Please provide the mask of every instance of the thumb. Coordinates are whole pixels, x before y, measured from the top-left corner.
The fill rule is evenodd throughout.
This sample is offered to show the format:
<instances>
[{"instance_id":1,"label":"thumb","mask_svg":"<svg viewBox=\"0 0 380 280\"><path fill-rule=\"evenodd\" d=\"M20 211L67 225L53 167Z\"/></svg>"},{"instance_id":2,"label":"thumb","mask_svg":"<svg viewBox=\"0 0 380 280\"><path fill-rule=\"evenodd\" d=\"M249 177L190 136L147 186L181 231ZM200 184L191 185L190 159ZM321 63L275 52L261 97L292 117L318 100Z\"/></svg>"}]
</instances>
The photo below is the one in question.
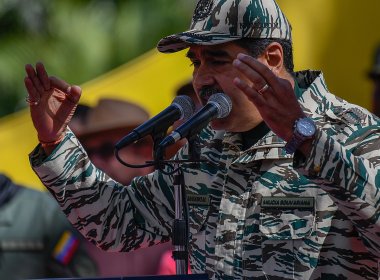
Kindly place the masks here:
<instances>
[{"instance_id":1,"label":"thumb","mask_svg":"<svg viewBox=\"0 0 380 280\"><path fill-rule=\"evenodd\" d=\"M71 86L67 89L67 98L72 102L76 104L78 103L81 96L82 90L79 86L75 85Z\"/></svg>"}]
</instances>

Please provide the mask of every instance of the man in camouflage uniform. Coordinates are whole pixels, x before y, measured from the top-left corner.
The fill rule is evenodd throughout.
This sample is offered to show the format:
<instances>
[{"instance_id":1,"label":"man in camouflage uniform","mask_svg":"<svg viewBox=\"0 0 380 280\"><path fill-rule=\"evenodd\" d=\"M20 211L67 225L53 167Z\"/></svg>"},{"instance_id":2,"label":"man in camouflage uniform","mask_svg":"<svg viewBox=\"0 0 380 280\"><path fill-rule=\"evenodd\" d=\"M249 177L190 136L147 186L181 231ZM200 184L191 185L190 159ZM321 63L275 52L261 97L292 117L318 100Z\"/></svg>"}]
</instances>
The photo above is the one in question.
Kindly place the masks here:
<instances>
[{"instance_id":1,"label":"man in camouflage uniform","mask_svg":"<svg viewBox=\"0 0 380 280\"><path fill-rule=\"evenodd\" d=\"M187 55L193 63L193 86L204 105L214 92L223 92L232 98L233 107L229 117L215 120L200 135L202 162L198 169L184 163L183 168L187 193L189 198L191 266L193 273L206 272L211 279L379 279L378 267L380 252L379 193L380 179L380 121L364 109L349 103L329 93L321 72L307 71L293 73L290 25L274 0L223 0L201 1L197 4L189 31L163 38L157 46L160 52L174 52L189 47ZM45 185L53 194L72 223L89 239L105 250L125 251L166 241L171 237L171 222L174 218L173 177L157 171L147 176L136 178L128 188L122 186L94 168L73 133L66 129L66 120L75 108L81 92L79 87L48 77L43 65L37 64L35 69L30 65L26 66L28 76L25 81L29 93L31 114L41 143L31 154L31 164ZM52 116L45 113L48 105L54 102L59 109ZM176 159L187 159L187 147L176 155Z\"/></svg>"}]
</instances>

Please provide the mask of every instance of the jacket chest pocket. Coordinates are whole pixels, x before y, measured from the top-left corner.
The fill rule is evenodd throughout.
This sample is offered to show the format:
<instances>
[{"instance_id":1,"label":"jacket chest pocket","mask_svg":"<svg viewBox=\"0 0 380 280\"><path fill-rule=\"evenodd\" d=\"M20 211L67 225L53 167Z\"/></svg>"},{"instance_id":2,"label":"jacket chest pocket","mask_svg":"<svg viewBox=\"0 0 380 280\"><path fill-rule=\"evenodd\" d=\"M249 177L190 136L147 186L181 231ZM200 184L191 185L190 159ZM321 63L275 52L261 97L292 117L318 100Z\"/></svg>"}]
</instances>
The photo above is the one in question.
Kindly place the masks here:
<instances>
[{"instance_id":1,"label":"jacket chest pocket","mask_svg":"<svg viewBox=\"0 0 380 280\"><path fill-rule=\"evenodd\" d=\"M304 279L311 267L315 267L317 261L313 252L311 238L312 234L315 230L315 217L314 208L278 209L273 209L261 208L259 228L262 238L261 246L262 254L263 269L268 275L281 277L288 279L283 273L286 270L289 275L289 279Z\"/></svg>"},{"instance_id":2,"label":"jacket chest pocket","mask_svg":"<svg viewBox=\"0 0 380 280\"><path fill-rule=\"evenodd\" d=\"M265 239L272 240L293 240L302 239L310 235L314 229L315 225L315 221L314 209L307 209L303 210L299 209L262 209L262 211L260 214L260 222L259 227L260 231Z\"/></svg>"},{"instance_id":3,"label":"jacket chest pocket","mask_svg":"<svg viewBox=\"0 0 380 280\"><path fill-rule=\"evenodd\" d=\"M205 205L200 206L198 205L191 205L190 203L189 208L189 228L190 234L194 235L202 231L206 222L209 210L209 206Z\"/></svg>"}]
</instances>

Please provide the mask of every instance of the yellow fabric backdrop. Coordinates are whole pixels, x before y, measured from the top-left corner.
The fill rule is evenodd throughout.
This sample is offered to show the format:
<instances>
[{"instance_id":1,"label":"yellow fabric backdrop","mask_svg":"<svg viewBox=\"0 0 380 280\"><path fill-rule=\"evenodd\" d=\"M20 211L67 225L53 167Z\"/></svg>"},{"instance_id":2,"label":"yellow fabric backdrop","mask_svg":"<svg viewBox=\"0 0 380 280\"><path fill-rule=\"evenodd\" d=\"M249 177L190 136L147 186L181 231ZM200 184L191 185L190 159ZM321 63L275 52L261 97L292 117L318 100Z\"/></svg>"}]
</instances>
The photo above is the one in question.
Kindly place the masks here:
<instances>
[{"instance_id":1,"label":"yellow fabric backdrop","mask_svg":"<svg viewBox=\"0 0 380 280\"><path fill-rule=\"evenodd\" d=\"M335 94L355 104L371 109L371 99L372 85L367 77L367 73L372 64L374 48L380 44L379 16L380 8L380 0L374 0L359 1L347 0L277 0L280 6L291 22L293 29L295 64L297 70L309 68L322 70L326 79L329 90Z\"/></svg>"},{"instance_id":2,"label":"yellow fabric backdrop","mask_svg":"<svg viewBox=\"0 0 380 280\"><path fill-rule=\"evenodd\" d=\"M349 101L371 109L371 94L372 86L366 75L367 71L371 67L373 52L376 45L380 43L380 32L378 28L378 14L380 10L380 0L369 0L360 2L351 0L278 0L281 7L287 15L293 27L295 64L297 70L309 68L323 70L330 91ZM189 79L191 75L191 69L188 60L184 58L184 52L168 55L160 54L153 50L143 56L94 80L82 85L84 91L81 103L93 105L99 97L106 95L110 97L122 98L139 103L149 110L152 116L167 106L173 98L173 94L177 87ZM35 133L29 118L29 112L25 110L0 119L0 172L4 172L19 183L25 184L31 187L43 189L37 178L30 169L27 155L37 143Z\"/></svg>"}]
</instances>

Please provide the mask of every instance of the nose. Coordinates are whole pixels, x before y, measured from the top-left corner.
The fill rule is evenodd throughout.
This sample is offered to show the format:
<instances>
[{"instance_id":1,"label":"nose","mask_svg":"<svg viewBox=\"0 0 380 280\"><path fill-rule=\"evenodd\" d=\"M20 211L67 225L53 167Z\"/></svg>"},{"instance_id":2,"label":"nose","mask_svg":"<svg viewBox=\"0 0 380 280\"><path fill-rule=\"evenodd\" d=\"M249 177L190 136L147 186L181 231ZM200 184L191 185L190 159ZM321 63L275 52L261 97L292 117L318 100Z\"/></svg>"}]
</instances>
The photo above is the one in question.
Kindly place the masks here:
<instances>
[{"instance_id":1,"label":"nose","mask_svg":"<svg viewBox=\"0 0 380 280\"><path fill-rule=\"evenodd\" d=\"M205 65L201 65L196 69L194 69L193 76L193 82L194 88L198 94L201 89L206 87L210 87L214 85L215 84L215 80L213 76L212 71Z\"/></svg>"}]
</instances>

